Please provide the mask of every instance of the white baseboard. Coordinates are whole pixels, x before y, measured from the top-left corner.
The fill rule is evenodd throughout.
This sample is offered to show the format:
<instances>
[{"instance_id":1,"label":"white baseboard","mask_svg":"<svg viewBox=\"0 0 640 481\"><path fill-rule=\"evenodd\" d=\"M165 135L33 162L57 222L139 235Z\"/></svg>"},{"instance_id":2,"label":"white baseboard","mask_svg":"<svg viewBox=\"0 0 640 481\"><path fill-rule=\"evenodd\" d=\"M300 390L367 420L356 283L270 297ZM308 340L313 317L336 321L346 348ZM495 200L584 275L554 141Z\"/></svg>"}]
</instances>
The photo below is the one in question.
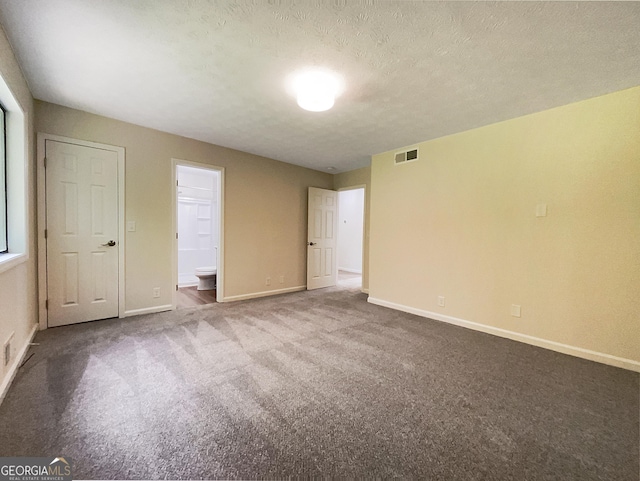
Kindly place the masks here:
<instances>
[{"instance_id":1,"label":"white baseboard","mask_svg":"<svg viewBox=\"0 0 640 481\"><path fill-rule=\"evenodd\" d=\"M409 313L447 323L498 336L581 358L637 372L640 372L640 362L582 348L564 344L511 331L437 313L407 306L375 298L369 297L367 302L377 305Z\"/></svg>"},{"instance_id":2,"label":"white baseboard","mask_svg":"<svg viewBox=\"0 0 640 481\"><path fill-rule=\"evenodd\" d=\"M168 311L173 309L173 305L169 304L170 305L164 305L138 309L130 310L125 311L124 316L125 317L135 316L139 315L156 313L161 312Z\"/></svg>"},{"instance_id":3,"label":"white baseboard","mask_svg":"<svg viewBox=\"0 0 640 481\"><path fill-rule=\"evenodd\" d=\"M29 334L25 343L21 348L16 357L13 364L2 383L0 386L0 405L2 402L6 394L22 363L30 345L39 327L39 324L35 324Z\"/></svg>"},{"instance_id":4,"label":"white baseboard","mask_svg":"<svg viewBox=\"0 0 640 481\"><path fill-rule=\"evenodd\" d=\"M306 286L299 286L295 287L252 293L233 296L228 296L223 298L222 302L228 302L244 300L270 296L275 295L288 293L301 291L306 290Z\"/></svg>"},{"instance_id":5,"label":"white baseboard","mask_svg":"<svg viewBox=\"0 0 640 481\"><path fill-rule=\"evenodd\" d=\"M338 267L338 271L341 271L349 273L358 274L362 274L362 272L361 270L346 268L342 267Z\"/></svg>"}]
</instances>

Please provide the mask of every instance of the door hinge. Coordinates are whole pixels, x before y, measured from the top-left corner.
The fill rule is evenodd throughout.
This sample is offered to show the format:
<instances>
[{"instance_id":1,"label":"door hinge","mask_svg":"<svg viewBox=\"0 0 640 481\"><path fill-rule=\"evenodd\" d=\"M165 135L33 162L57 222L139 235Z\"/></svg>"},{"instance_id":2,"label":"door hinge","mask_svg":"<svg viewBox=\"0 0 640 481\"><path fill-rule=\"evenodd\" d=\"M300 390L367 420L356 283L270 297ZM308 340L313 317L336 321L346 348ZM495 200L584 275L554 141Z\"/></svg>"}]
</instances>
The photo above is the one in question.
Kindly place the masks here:
<instances>
[{"instance_id":1,"label":"door hinge","mask_svg":"<svg viewBox=\"0 0 640 481\"><path fill-rule=\"evenodd\" d=\"M48 309L48 300L49 299L45 300L45 309L49 310Z\"/></svg>"},{"instance_id":2,"label":"door hinge","mask_svg":"<svg viewBox=\"0 0 640 481\"><path fill-rule=\"evenodd\" d=\"M47 163L47 159L48 158L44 157L44 167L46 170Z\"/></svg>"},{"instance_id":3,"label":"door hinge","mask_svg":"<svg viewBox=\"0 0 640 481\"><path fill-rule=\"evenodd\" d=\"M178 291L178 285L176 285L176 291Z\"/></svg>"},{"instance_id":4,"label":"door hinge","mask_svg":"<svg viewBox=\"0 0 640 481\"><path fill-rule=\"evenodd\" d=\"M176 233L176 239L178 239L178 233Z\"/></svg>"},{"instance_id":5,"label":"door hinge","mask_svg":"<svg viewBox=\"0 0 640 481\"><path fill-rule=\"evenodd\" d=\"M44 238L47 239L48 237L48 231L46 228L44 231Z\"/></svg>"}]
</instances>

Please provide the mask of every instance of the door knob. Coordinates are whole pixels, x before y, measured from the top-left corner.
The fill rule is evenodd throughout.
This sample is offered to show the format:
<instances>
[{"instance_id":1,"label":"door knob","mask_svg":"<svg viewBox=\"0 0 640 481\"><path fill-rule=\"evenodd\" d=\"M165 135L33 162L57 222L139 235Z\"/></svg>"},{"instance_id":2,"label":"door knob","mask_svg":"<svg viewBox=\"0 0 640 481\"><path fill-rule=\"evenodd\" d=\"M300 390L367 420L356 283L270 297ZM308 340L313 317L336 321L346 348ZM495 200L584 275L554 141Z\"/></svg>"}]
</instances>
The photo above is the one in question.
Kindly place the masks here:
<instances>
[{"instance_id":1,"label":"door knob","mask_svg":"<svg viewBox=\"0 0 640 481\"><path fill-rule=\"evenodd\" d=\"M113 240L111 240L105 244L101 244L101 246L107 247L111 247L116 245L116 242Z\"/></svg>"},{"instance_id":2,"label":"door knob","mask_svg":"<svg viewBox=\"0 0 640 481\"><path fill-rule=\"evenodd\" d=\"M308 242L308 245L311 246L316 245L316 243L312 242Z\"/></svg>"}]
</instances>

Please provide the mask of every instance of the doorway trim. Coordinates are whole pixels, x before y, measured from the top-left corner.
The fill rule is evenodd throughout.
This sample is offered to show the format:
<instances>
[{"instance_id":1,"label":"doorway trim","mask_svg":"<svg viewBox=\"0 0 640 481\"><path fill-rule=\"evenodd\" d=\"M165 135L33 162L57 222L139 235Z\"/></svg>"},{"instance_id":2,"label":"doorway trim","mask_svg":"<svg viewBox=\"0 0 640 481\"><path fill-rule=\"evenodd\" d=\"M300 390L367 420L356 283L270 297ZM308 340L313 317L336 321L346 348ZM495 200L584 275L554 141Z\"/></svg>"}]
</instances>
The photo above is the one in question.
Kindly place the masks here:
<instances>
[{"instance_id":1,"label":"doorway trim","mask_svg":"<svg viewBox=\"0 0 640 481\"><path fill-rule=\"evenodd\" d=\"M118 243L119 247L118 252L118 318L125 318L125 302L126 298L125 279L125 190L125 149L122 147L88 141L40 132L37 132L36 168L37 182L37 241L38 263L37 269L38 291L38 308L39 330L48 329L48 316L46 305L48 287L47 282L47 258L46 253L47 247L45 235L46 221L46 174L45 165L46 141L48 140L116 152L118 161Z\"/></svg>"},{"instance_id":2,"label":"doorway trim","mask_svg":"<svg viewBox=\"0 0 640 481\"><path fill-rule=\"evenodd\" d=\"M177 308L178 263L177 220L177 166L183 166L192 167L219 172L219 188L217 194L218 205L217 210L219 226L219 247L217 251L216 298L216 302L224 302L224 202L225 168L209 164L172 158L172 242L172 275L174 287L172 290L172 311Z\"/></svg>"},{"instance_id":3,"label":"doorway trim","mask_svg":"<svg viewBox=\"0 0 640 481\"><path fill-rule=\"evenodd\" d=\"M364 193L363 218L362 247L362 279L361 292L368 294L369 290L364 288L364 278L365 268L367 271L367 277L369 272L369 267L365 260L366 260L365 255L366 249L368 220L367 197L367 184L357 184L355 185L343 187L337 189L338 192L353 190L363 189ZM338 216L340 212L340 203L338 203ZM340 244L340 239L338 236L338 247Z\"/></svg>"}]
</instances>

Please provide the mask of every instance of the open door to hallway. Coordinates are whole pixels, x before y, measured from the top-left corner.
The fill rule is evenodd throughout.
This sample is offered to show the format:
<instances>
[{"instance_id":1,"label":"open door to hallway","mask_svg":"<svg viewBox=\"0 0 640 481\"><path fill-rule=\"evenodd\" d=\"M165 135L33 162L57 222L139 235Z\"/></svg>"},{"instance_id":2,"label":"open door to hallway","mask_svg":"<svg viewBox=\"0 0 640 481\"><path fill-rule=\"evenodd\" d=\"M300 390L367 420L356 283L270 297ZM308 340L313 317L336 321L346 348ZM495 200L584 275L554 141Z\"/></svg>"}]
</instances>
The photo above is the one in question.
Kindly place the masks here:
<instances>
[{"instance_id":1,"label":"open door to hallway","mask_svg":"<svg viewBox=\"0 0 640 481\"><path fill-rule=\"evenodd\" d=\"M339 211L337 255L338 285L349 287L357 287L362 289L364 235L365 187L353 187L338 191L338 201Z\"/></svg>"}]
</instances>

